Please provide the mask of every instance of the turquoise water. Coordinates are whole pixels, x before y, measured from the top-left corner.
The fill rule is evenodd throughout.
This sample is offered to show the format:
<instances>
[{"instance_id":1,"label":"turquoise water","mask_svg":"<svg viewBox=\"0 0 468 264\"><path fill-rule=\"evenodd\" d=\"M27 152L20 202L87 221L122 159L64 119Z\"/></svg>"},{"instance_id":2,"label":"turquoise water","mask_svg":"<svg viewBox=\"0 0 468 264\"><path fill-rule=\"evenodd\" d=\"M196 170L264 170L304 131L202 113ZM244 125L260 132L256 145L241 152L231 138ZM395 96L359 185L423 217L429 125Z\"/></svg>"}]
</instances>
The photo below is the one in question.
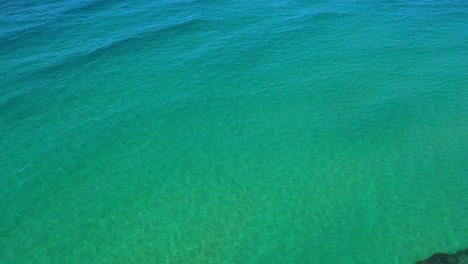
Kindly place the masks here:
<instances>
[{"instance_id":1,"label":"turquoise water","mask_svg":"<svg viewBox=\"0 0 468 264\"><path fill-rule=\"evenodd\" d=\"M218 1L201 0L186 1L28 0L0 2L0 263L413 263L436 252L451 252L468 247L468 2L459 0L373 1Z\"/></svg>"}]
</instances>

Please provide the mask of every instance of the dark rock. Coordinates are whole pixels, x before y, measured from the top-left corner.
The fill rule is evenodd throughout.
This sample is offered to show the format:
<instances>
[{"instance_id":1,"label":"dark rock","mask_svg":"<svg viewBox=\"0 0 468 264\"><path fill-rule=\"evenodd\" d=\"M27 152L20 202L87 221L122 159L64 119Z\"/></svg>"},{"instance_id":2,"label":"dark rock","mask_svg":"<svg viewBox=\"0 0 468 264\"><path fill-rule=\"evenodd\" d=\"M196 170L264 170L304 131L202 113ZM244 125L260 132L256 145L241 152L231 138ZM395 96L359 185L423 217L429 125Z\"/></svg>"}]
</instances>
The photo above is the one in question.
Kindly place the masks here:
<instances>
[{"instance_id":1,"label":"dark rock","mask_svg":"<svg viewBox=\"0 0 468 264\"><path fill-rule=\"evenodd\" d=\"M428 259L416 262L416 264L468 264L468 247L467 249L461 250L453 254L439 253L434 254L430 257Z\"/></svg>"}]
</instances>

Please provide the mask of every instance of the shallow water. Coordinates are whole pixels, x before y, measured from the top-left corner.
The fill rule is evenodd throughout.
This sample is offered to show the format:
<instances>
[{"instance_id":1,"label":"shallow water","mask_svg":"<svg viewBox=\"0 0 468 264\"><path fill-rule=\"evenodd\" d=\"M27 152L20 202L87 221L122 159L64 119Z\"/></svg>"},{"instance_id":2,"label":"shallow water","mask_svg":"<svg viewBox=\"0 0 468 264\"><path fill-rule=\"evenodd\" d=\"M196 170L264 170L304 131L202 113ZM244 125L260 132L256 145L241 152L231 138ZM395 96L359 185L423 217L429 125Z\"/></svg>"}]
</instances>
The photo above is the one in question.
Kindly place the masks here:
<instances>
[{"instance_id":1,"label":"shallow water","mask_svg":"<svg viewBox=\"0 0 468 264\"><path fill-rule=\"evenodd\" d=\"M452 252L468 246L468 173L468 122L465 115L468 111L468 4L464 1L305 1L233 1L221 3L203 0L183 1L69 1L0 1L0 241L0 259L5 263L383 263L411 263L437 252Z\"/></svg>"}]
</instances>

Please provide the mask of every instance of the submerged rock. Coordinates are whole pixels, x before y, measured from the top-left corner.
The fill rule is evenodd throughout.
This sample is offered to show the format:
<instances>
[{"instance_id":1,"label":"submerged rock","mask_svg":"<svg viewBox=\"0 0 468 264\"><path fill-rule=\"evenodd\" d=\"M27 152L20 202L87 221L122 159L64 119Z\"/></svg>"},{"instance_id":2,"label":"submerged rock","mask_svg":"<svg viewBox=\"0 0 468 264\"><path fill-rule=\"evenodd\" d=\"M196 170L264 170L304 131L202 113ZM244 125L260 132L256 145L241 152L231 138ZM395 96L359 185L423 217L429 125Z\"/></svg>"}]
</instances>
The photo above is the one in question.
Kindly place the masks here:
<instances>
[{"instance_id":1,"label":"submerged rock","mask_svg":"<svg viewBox=\"0 0 468 264\"><path fill-rule=\"evenodd\" d=\"M430 257L428 259L416 262L416 264L468 264L468 247L467 249L461 250L453 254L439 253L434 254Z\"/></svg>"}]
</instances>

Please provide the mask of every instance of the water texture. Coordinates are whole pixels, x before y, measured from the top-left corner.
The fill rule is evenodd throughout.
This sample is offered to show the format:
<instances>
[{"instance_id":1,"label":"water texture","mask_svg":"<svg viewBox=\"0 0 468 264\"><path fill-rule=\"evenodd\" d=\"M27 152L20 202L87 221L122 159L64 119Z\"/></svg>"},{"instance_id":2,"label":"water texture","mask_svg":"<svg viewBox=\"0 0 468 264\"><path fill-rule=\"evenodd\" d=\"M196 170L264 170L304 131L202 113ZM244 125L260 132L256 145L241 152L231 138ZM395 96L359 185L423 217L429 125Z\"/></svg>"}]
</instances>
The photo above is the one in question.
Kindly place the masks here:
<instances>
[{"instance_id":1,"label":"water texture","mask_svg":"<svg viewBox=\"0 0 468 264\"><path fill-rule=\"evenodd\" d=\"M0 1L0 263L325 263L362 264L413 263L436 252L454 252L468 245L468 2L459 0L374 1L330 0L308 1L212 1L208 0L176 1L42 0Z\"/></svg>"}]
</instances>

